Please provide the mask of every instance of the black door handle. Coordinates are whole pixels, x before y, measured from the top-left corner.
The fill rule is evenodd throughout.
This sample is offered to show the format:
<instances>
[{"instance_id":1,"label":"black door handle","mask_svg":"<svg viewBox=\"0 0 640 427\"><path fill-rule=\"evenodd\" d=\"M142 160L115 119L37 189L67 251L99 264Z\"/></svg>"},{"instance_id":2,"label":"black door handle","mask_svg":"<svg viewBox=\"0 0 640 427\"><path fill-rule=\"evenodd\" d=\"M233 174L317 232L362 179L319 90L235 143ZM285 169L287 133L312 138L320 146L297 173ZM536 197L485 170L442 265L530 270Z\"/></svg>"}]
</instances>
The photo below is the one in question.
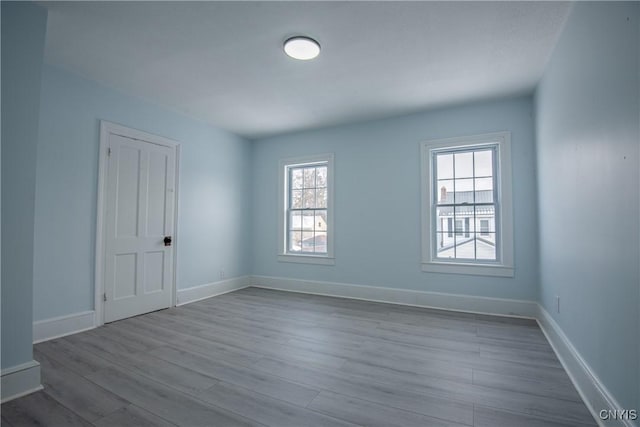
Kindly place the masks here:
<instances>
[{"instance_id":1,"label":"black door handle","mask_svg":"<svg viewBox=\"0 0 640 427\"><path fill-rule=\"evenodd\" d=\"M170 236L165 236L163 242L164 242L164 246L171 246L172 241L172 237Z\"/></svg>"}]
</instances>

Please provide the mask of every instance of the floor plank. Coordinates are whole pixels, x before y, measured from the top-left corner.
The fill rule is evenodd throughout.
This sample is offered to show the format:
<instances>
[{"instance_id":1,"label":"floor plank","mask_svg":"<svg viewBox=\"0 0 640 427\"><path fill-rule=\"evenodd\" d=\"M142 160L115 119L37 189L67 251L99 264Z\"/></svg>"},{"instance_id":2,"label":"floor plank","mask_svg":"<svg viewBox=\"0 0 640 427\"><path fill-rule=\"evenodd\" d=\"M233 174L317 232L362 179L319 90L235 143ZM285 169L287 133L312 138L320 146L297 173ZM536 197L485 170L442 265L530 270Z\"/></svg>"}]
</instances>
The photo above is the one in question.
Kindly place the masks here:
<instances>
[{"instance_id":1,"label":"floor plank","mask_svg":"<svg viewBox=\"0 0 640 427\"><path fill-rule=\"evenodd\" d=\"M65 406L88 421L92 422L128 405L127 401L89 381L68 369L55 360L36 350L33 357L41 364L42 384L46 393Z\"/></svg>"},{"instance_id":2,"label":"floor plank","mask_svg":"<svg viewBox=\"0 0 640 427\"><path fill-rule=\"evenodd\" d=\"M199 397L206 401L256 421L259 421L271 427L354 427L354 424L312 411L303 407L289 404L283 401L228 384L221 382L205 392L201 393Z\"/></svg>"},{"instance_id":3,"label":"floor plank","mask_svg":"<svg viewBox=\"0 0 640 427\"><path fill-rule=\"evenodd\" d=\"M132 426L139 427L174 427L178 424L174 424L138 407L134 405L128 405L100 419L93 423L97 427L128 427Z\"/></svg>"},{"instance_id":4,"label":"floor plank","mask_svg":"<svg viewBox=\"0 0 640 427\"><path fill-rule=\"evenodd\" d=\"M273 375L238 365L218 361L212 358L169 347L164 347L154 351L154 355L165 360L188 368L225 382L252 390L284 401L302 406L306 406L319 392L319 390L289 382Z\"/></svg>"},{"instance_id":5,"label":"floor plank","mask_svg":"<svg viewBox=\"0 0 640 427\"><path fill-rule=\"evenodd\" d=\"M40 391L24 397L2 404L2 416L13 426L28 427L37 426L60 427L89 427L91 424L72 411L67 408L45 392Z\"/></svg>"},{"instance_id":6,"label":"floor plank","mask_svg":"<svg viewBox=\"0 0 640 427\"><path fill-rule=\"evenodd\" d=\"M142 408L165 419L182 426L200 427L206 425L242 426L261 425L231 413L191 398L167 386L154 382L134 373L112 368L108 368L89 375L91 380Z\"/></svg>"},{"instance_id":7,"label":"floor plank","mask_svg":"<svg viewBox=\"0 0 640 427\"><path fill-rule=\"evenodd\" d=\"M408 391L402 387L397 387L370 381L343 373L322 370L318 369L265 358L256 364L256 367L302 384L313 385L332 392L346 395L393 407L463 424L471 425L473 417L472 412L472 404L449 400L432 395L421 394Z\"/></svg>"},{"instance_id":8,"label":"floor plank","mask_svg":"<svg viewBox=\"0 0 640 427\"><path fill-rule=\"evenodd\" d=\"M69 342L64 339L58 339L38 344L34 348L38 351L55 360L67 367L74 372L82 376L84 376L100 370L111 365L108 361Z\"/></svg>"},{"instance_id":9,"label":"floor plank","mask_svg":"<svg viewBox=\"0 0 640 427\"><path fill-rule=\"evenodd\" d=\"M484 386L505 391L511 391L531 394L541 396L551 397L557 399L569 400L577 402L581 402L581 398L573 386L570 382L551 382L538 379L533 379L518 377L492 372L486 372L479 370L473 370L473 384Z\"/></svg>"},{"instance_id":10,"label":"floor plank","mask_svg":"<svg viewBox=\"0 0 640 427\"><path fill-rule=\"evenodd\" d=\"M474 413L474 426L477 427L565 427L579 427L594 426L590 423L585 424L572 421L557 421L536 417L529 415L498 410L493 408L489 408L476 406Z\"/></svg>"},{"instance_id":11,"label":"floor plank","mask_svg":"<svg viewBox=\"0 0 640 427\"><path fill-rule=\"evenodd\" d=\"M446 427L461 427L466 425L422 415L413 412L405 411L355 398L330 392L323 391L314 399L308 407L329 415L347 420L359 425L363 425L371 427L392 427L415 426Z\"/></svg>"}]
</instances>

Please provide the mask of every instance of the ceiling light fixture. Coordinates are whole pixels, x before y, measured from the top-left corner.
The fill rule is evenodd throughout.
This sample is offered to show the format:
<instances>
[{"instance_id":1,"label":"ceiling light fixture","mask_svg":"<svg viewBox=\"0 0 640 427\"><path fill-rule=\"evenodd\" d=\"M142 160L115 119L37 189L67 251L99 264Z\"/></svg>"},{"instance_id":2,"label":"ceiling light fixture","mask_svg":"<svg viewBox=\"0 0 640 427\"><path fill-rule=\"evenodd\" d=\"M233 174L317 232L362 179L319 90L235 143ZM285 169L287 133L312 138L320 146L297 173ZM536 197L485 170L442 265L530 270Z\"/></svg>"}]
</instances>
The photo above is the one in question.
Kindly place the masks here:
<instances>
[{"instance_id":1,"label":"ceiling light fixture","mask_svg":"<svg viewBox=\"0 0 640 427\"><path fill-rule=\"evenodd\" d=\"M318 56L320 52L320 46L318 42L308 37L302 36L297 36L287 39L284 43L284 50L287 55L295 59L302 60L311 60Z\"/></svg>"}]
</instances>

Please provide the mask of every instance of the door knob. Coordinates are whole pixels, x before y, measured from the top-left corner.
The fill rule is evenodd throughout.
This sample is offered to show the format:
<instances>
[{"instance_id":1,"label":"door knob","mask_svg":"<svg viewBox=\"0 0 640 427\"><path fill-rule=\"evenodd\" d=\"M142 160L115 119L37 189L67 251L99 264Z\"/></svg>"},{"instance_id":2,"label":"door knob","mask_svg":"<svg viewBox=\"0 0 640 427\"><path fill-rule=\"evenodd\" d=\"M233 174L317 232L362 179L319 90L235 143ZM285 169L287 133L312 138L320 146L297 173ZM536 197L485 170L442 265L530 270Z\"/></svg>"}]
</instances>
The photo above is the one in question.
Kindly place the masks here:
<instances>
[{"instance_id":1,"label":"door knob","mask_svg":"<svg viewBox=\"0 0 640 427\"><path fill-rule=\"evenodd\" d=\"M172 237L170 236L165 236L163 242L164 242L164 246L171 246L172 241Z\"/></svg>"}]
</instances>

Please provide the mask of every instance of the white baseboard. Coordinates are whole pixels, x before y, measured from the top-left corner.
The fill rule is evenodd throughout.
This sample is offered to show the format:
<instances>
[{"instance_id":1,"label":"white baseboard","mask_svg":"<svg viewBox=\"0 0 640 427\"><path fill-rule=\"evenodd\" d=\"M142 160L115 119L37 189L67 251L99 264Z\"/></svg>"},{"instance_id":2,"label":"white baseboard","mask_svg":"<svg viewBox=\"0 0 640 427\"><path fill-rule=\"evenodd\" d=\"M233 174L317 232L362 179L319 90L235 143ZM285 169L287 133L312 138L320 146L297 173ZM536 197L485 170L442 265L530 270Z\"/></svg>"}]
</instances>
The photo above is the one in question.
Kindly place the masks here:
<instances>
[{"instance_id":1,"label":"white baseboard","mask_svg":"<svg viewBox=\"0 0 640 427\"><path fill-rule=\"evenodd\" d=\"M242 277L232 278L199 286L185 289L177 289L177 302L176 306L178 306L194 302L240 289L250 286L250 276L240 276Z\"/></svg>"},{"instance_id":2,"label":"white baseboard","mask_svg":"<svg viewBox=\"0 0 640 427\"><path fill-rule=\"evenodd\" d=\"M537 318L541 329L549 342L587 407L600 426L616 426L633 427L637 425L631 420L612 420L604 421L600 419L599 414L600 410L623 410L621 406L593 371L556 322L540 304Z\"/></svg>"},{"instance_id":3,"label":"white baseboard","mask_svg":"<svg viewBox=\"0 0 640 427\"><path fill-rule=\"evenodd\" d=\"M474 313L516 317L535 318L538 312L537 303L530 301L506 299L421 291L340 283L305 280L265 276L251 276L251 285L257 287L314 294L396 304Z\"/></svg>"},{"instance_id":4,"label":"white baseboard","mask_svg":"<svg viewBox=\"0 0 640 427\"><path fill-rule=\"evenodd\" d=\"M95 328L95 311L86 311L77 313L33 322L33 340L34 344L45 341L73 334Z\"/></svg>"},{"instance_id":5,"label":"white baseboard","mask_svg":"<svg viewBox=\"0 0 640 427\"><path fill-rule=\"evenodd\" d=\"M37 361L33 360L23 364L1 370L0 385L1 394L0 398L1 404L9 401L43 389L40 380L40 365Z\"/></svg>"}]
</instances>

